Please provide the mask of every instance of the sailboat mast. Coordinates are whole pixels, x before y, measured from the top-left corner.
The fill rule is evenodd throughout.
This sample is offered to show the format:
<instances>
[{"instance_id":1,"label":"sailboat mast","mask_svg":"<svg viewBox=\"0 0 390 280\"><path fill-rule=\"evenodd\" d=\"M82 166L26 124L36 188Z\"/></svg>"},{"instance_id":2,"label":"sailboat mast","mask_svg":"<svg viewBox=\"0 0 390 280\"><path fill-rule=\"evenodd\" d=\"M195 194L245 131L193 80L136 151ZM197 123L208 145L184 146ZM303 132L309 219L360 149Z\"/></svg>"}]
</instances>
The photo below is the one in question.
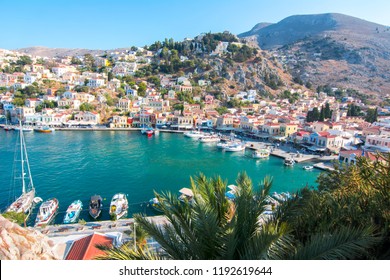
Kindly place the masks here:
<instances>
[{"instance_id":1,"label":"sailboat mast","mask_svg":"<svg viewBox=\"0 0 390 280\"><path fill-rule=\"evenodd\" d=\"M29 183L32 190L34 187L33 181L30 168L26 146L24 138L24 133L23 136L23 145L25 158L27 169L28 174L29 178Z\"/></svg>"},{"instance_id":2,"label":"sailboat mast","mask_svg":"<svg viewBox=\"0 0 390 280\"><path fill-rule=\"evenodd\" d=\"M20 147L21 159L21 163L22 187L22 192L23 194L26 192L25 181L24 162L24 144L23 146L24 140L23 130L22 127L21 122L19 119L20 131Z\"/></svg>"}]
</instances>

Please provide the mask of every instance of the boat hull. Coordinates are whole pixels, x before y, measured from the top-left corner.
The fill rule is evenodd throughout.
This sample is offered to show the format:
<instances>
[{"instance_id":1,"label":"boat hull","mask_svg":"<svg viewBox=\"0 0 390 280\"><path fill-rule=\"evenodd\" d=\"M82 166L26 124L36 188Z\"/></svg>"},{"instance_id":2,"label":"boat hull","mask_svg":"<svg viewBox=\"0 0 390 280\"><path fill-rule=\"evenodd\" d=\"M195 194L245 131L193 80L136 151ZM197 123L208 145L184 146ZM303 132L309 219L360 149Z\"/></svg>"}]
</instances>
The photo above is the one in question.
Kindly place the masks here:
<instances>
[{"instance_id":1,"label":"boat hull","mask_svg":"<svg viewBox=\"0 0 390 280\"><path fill-rule=\"evenodd\" d=\"M102 200L101 196L92 196L90 200L89 207L89 214L93 219L97 219L101 214L102 208L103 207Z\"/></svg>"},{"instance_id":2,"label":"boat hull","mask_svg":"<svg viewBox=\"0 0 390 280\"><path fill-rule=\"evenodd\" d=\"M18 198L10 205L6 211L7 212L25 213L25 214L29 215L34 204L35 190L35 189L30 190L30 191L23 194Z\"/></svg>"},{"instance_id":3,"label":"boat hull","mask_svg":"<svg viewBox=\"0 0 390 280\"><path fill-rule=\"evenodd\" d=\"M65 215L63 222L65 224L76 223L80 215L82 208L82 203L79 199L78 201L74 201L68 208Z\"/></svg>"},{"instance_id":4,"label":"boat hull","mask_svg":"<svg viewBox=\"0 0 390 280\"><path fill-rule=\"evenodd\" d=\"M46 225L52 222L57 213L59 205L58 200L54 198L52 199L47 201L40 206L39 212L36 219L35 226L37 227ZM42 210L45 203L47 203L50 202L51 204L51 206L47 213L47 215L42 215Z\"/></svg>"}]
</instances>

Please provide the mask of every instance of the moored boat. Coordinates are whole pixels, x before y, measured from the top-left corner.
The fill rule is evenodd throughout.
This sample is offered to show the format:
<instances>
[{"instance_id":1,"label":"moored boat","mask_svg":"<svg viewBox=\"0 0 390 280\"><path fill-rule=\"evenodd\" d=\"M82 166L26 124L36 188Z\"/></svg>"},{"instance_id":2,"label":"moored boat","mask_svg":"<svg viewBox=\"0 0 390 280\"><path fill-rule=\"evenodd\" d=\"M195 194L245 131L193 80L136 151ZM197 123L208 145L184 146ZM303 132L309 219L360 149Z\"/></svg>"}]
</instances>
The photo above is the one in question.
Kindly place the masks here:
<instances>
[{"instance_id":1,"label":"moored boat","mask_svg":"<svg viewBox=\"0 0 390 280\"><path fill-rule=\"evenodd\" d=\"M44 133L50 133L54 131L54 129L47 126L41 126L34 129L35 132Z\"/></svg>"},{"instance_id":2,"label":"moored boat","mask_svg":"<svg viewBox=\"0 0 390 280\"><path fill-rule=\"evenodd\" d=\"M3 126L3 128L5 131L9 131L14 130L14 127L10 125L7 125Z\"/></svg>"},{"instance_id":3,"label":"moored boat","mask_svg":"<svg viewBox=\"0 0 390 280\"><path fill-rule=\"evenodd\" d=\"M35 189L32 177L28 158L27 151L23 130L19 130L20 156L21 169L20 170L20 177L22 185L22 194L7 208L6 212L24 213L29 216L33 207L35 203L39 201L39 199L35 197Z\"/></svg>"},{"instance_id":4,"label":"moored boat","mask_svg":"<svg viewBox=\"0 0 390 280\"><path fill-rule=\"evenodd\" d=\"M32 132L33 130L33 128L31 127L23 126L21 127L17 126L13 128L15 129L13 130L20 131L18 130L23 130L25 132Z\"/></svg>"},{"instance_id":5,"label":"moored boat","mask_svg":"<svg viewBox=\"0 0 390 280\"><path fill-rule=\"evenodd\" d=\"M162 212L160 208L159 207L160 203L157 197L155 197L149 200L149 204L154 210L158 212Z\"/></svg>"},{"instance_id":6,"label":"moored boat","mask_svg":"<svg viewBox=\"0 0 390 280\"><path fill-rule=\"evenodd\" d=\"M303 169L308 171L313 170L313 166L309 166L311 165L307 166L303 166Z\"/></svg>"},{"instance_id":7,"label":"moored boat","mask_svg":"<svg viewBox=\"0 0 390 280\"><path fill-rule=\"evenodd\" d=\"M194 131L185 132L184 135L185 137L198 139L206 134L203 134L205 133L199 131L193 130Z\"/></svg>"},{"instance_id":8,"label":"moored boat","mask_svg":"<svg viewBox=\"0 0 390 280\"><path fill-rule=\"evenodd\" d=\"M201 142L204 143L208 143L219 142L221 138L216 135L205 135L199 138L200 143Z\"/></svg>"},{"instance_id":9,"label":"moored boat","mask_svg":"<svg viewBox=\"0 0 390 280\"><path fill-rule=\"evenodd\" d=\"M258 159L263 158L268 158L270 155L270 151L266 149L262 149L258 150L255 150L252 154L252 158Z\"/></svg>"},{"instance_id":10,"label":"moored boat","mask_svg":"<svg viewBox=\"0 0 390 280\"><path fill-rule=\"evenodd\" d=\"M289 166L293 166L295 163L294 159L290 158L286 158L284 161L284 165Z\"/></svg>"},{"instance_id":11,"label":"moored boat","mask_svg":"<svg viewBox=\"0 0 390 280\"><path fill-rule=\"evenodd\" d=\"M102 201L102 197L99 195L93 195L95 196L91 196L89 204L89 212L90 216L94 219L96 219L100 216L102 209L103 205Z\"/></svg>"},{"instance_id":12,"label":"moored boat","mask_svg":"<svg viewBox=\"0 0 390 280\"><path fill-rule=\"evenodd\" d=\"M128 207L128 201L126 195L122 193L117 193L119 194L115 194L112 199L110 204L110 208L109 212L110 216L114 219L119 219L127 215Z\"/></svg>"},{"instance_id":13,"label":"moored boat","mask_svg":"<svg viewBox=\"0 0 390 280\"><path fill-rule=\"evenodd\" d=\"M185 202L192 203L193 201L194 195L191 189L187 188L183 188L179 190L180 195L179 195L178 199L183 202Z\"/></svg>"},{"instance_id":14,"label":"moored boat","mask_svg":"<svg viewBox=\"0 0 390 280\"><path fill-rule=\"evenodd\" d=\"M241 143L234 143L230 145L229 145L223 149L227 152L234 152L241 151L245 150L245 144Z\"/></svg>"},{"instance_id":15,"label":"moored boat","mask_svg":"<svg viewBox=\"0 0 390 280\"><path fill-rule=\"evenodd\" d=\"M237 192L237 186L235 185L228 185L227 187L229 190L225 192L225 195L227 199L232 201L236 198Z\"/></svg>"},{"instance_id":16,"label":"moored boat","mask_svg":"<svg viewBox=\"0 0 390 280\"><path fill-rule=\"evenodd\" d=\"M49 224L54 218L57 212L59 205L58 200L55 198L46 201L41 204L35 222L35 226L41 226Z\"/></svg>"},{"instance_id":17,"label":"moored boat","mask_svg":"<svg viewBox=\"0 0 390 280\"><path fill-rule=\"evenodd\" d=\"M74 200L69 206L66 211L63 222L65 224L73 223L77 222L77 220L81 212L83 204L82 203L80 200Z\"/></svg>"}]
</instances>

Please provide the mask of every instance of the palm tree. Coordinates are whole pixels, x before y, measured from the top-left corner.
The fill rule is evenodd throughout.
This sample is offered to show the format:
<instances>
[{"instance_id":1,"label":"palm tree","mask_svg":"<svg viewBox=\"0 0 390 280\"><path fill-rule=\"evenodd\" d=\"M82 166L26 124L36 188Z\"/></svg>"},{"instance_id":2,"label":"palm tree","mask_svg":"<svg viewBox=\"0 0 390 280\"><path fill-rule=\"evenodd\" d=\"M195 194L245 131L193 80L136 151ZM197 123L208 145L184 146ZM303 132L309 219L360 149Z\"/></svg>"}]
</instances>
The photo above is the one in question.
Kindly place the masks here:
<instances>
[{"instance_id":1,"label":"palm tree","mask_svg":"<svg viewBox=\"0 0 390 280\"><path fill-rule=\"evenodd\" d=\"M179 260L270 259L351 259L365 256L368 249L377 244L378 240L373 234L373 229L359 228L346 228L329 231L326 223L316 232L301 236L297 232L301 224L293 220L306 213L306 217L310 218L308 207L302 212L298 205L310 203L297 197L288 202L286 206L282 206L273 217L265 218L263 213L273 181L267 176L260 185L257 191L253 188L252 182L245 173L240 173L237 180L237 195L233 202L228 200L225 195L227 183L219 177L207 178L201 174L191 181L191 188L194 194L193 201L184 203L171 193L155 194L160 203L160 208L169 223L162 225L158 225L141 215L135 215L135 220L138 226L142 228L161 245L161 250L157 252L151 250L147 247L132 249L128 246L109 250L104 259L175 259ZM283 210L289 208L292 212L287 213ZM311 227L317 230L316 224Z\"/></svg>"}]
</instances>

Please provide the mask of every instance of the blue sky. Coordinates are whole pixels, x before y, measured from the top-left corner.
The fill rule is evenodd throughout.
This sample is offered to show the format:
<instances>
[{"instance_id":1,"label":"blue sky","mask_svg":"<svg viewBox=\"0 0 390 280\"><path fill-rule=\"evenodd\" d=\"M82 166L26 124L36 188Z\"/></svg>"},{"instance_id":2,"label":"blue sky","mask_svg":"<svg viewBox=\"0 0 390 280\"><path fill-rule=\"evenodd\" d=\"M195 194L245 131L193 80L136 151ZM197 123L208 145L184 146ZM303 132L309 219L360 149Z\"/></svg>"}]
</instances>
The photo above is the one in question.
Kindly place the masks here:
<instances>
[{"instance_id":1,"label":"blue sky","mask_svg":"<svg viewBox=\"0 0 390 280\"><path fill-rule=\"evenodd\" d=\"M180 41L186 37L193 37L203 32L220 32L226 30L236 34L250 30L258 22L277 22L290 15L303 14L314 14L332 12L342 13L378 23L390 26L390 1L386 0L238 0L115 0L108 1L93 0L1 0L1 23L2 21L0 48L11 49L34 46L42 46L64 48L75 48L108 49L133 46L144 46L165 38L173 38Z\"/></svg>"}]
</instances>

